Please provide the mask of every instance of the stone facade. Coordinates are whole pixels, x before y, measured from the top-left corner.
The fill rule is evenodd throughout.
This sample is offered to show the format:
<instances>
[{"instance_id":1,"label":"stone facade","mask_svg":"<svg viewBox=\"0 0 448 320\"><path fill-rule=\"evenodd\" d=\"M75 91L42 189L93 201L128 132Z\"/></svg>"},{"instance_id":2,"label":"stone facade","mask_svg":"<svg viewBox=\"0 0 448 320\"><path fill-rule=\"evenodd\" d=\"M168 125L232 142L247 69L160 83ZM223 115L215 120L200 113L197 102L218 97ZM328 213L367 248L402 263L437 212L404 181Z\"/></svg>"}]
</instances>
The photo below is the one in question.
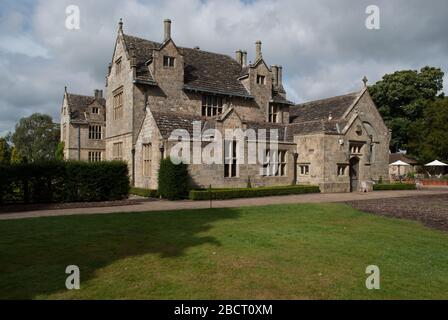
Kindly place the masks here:
<instances>
[{"instance_id":1,"label":"stone facade","mask_svg":"<svg viewBox=\"0 0 448 320\"><path fill-rule=\"evenodd\" d=\"M100 90L95 90L94 96L85 96L69 93L65 89L61 111L61 139L64 143L64 159L69 160L102 161L105 157L105 140L106 114L105 101Z\"/></svg>"},{"instance_id":2,"label":"stone facade","mask_svg":"<svg viewBox=\"0 0 448 320\"><path fill-rule=\"evenodd\" d=\"M352 94L296 105L286 99L286 93L282 84L282 67L275 64L268 67L262 55L261 42L255 42L255 62L247 65L247 52L237 49L235 58L194 48L178 47L170 36L171 22L165 19L163 40L159 43L124 34L122 22L120 22L114 51L106 79L105 113L106 117L105 159L122 159L128 163L132 184L138 187L156 189L160 160L169 155L178 142L178 137L170 134L177 128L190 135L190 153L192 158L200 153L195 150L194 126L199 125L201 135L209 129L215 129L224 136L226 129L278 130L278 153L282 167L273 175L262 174L263 163L250 164L242 163L230 168L224 164L188 164L193 185L197 187L246 187L249 181L252 186L307 184L319 185L322 192L345 192L371 189L372 181L388 178L388 158L390 134L376 108L366 88ZM77 150L76 141L68 136L63 136L68 142L67 150ZM200 150L205 150L211 141L205 140L200 143ZM262 139L257 136L257 148L260 148ZM247 144L243 150L247 160L248 149ZM268 132L267 145L272 140ZM66 115L60 117L66 121Z\"/></svg>"}]
</instances>

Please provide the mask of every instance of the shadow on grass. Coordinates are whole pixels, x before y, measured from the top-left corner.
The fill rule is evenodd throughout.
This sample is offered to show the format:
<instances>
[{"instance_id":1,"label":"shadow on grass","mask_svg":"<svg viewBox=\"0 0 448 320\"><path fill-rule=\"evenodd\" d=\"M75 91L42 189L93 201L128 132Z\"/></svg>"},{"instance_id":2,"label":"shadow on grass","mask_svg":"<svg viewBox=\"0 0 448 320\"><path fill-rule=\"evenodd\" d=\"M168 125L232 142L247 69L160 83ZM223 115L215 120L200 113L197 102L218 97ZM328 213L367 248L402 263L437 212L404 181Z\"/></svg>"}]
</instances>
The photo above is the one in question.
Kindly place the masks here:
<instances>
[{"instance_id":1,"label":"shadow on grass","mask_svg":"<svg viewBox=\"0 0 448 320\"><path fill-rule=\"evenodd\" d=\"M208 244L219 246L220 242L213 237L200 235L213 227L211 223L226 219L236 219L240 216L236 209L209 209L203 210L176 212L136 213L57 217L0 221L0 228L0 299L30 299L64 290L66 277L65 270L68 265L76 265L80 268L81 284L93 278L95 271L121 259L147 254L156 254L163 258L174 258L184 255L188 248Z\"/></svg>"}]
</instances>

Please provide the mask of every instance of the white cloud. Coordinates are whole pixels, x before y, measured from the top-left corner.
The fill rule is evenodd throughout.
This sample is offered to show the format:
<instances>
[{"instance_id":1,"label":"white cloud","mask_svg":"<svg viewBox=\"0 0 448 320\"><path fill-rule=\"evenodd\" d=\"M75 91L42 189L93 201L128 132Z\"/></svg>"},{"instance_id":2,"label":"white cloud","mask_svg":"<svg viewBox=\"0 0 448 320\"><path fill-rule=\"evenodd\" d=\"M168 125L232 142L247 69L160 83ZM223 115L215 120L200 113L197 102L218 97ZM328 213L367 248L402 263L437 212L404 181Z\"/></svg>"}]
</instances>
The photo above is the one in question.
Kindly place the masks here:
<instances>
[{"instance_id":1,"label":"white cloud","mask_svg":"<svg viewBox=\"0 0 448 320\"><path fill-rule=\"evenodd\" d=\"M0 51L11 54L26 55L30 57L37 57L50 58L47 49L39 44L27 35L11 36L8 35L0 37Z\"/></svg>"},{"instance_id":2,"label":"white cloud","mask_svg":"<svg viewBox=\"0 0 448 320\"><path fill-rule=\"evenodd\" d=\"M383 74L403 68L418 69L427 64L441 67L448 72L448 46L444 33L448 28L448 21L444 13L448 7L447 1L432 0L430 5L416 0L376 1L381 10L381 31L368 31L364 25L366 7L371 1L330 0L302 1L289 0L279 1L259 0L246 3L236 0L219 1L187 0L154 1L132 0L126 1L110 0L39 0L30 7L20 3L6 7L1 4L0 37L0 131L13 129L14 123L21 117L38 111L50 114L57 120L64 86L67 85L70 91L86 94L104 86L104 78L112 52L116 35L118 19L123 18L125 32L156 41L162 40L163 33L162 20L171 17L173 38L178 45L191 47L199 46L203 49L233 55L236 49L247 49L250 61L254 55L254 42L260 39L263 43L263 54L268 64L282 64L284 72L284 83L291 99L297 102L350 92L362 86L361 78L366 75L372 83L380 79ZM69 30L65 28L65 8L71 4L79 5L81 16L81 30Z\"/></svg>"}]
</instances>

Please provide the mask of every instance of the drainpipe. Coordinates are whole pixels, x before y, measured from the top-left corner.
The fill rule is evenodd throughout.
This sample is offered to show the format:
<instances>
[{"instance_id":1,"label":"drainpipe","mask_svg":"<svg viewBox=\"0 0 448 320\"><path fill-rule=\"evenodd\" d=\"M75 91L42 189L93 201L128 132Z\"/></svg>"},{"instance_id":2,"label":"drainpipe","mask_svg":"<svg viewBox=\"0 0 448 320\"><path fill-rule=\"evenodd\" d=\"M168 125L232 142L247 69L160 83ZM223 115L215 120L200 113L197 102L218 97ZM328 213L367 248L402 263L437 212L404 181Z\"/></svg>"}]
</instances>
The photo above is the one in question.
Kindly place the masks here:
<instances>
[{"instance_id":1,"label":"drainpipe","mask_svg":"<svg viewBox=\"0 0 448 320\"><path fill-rule=\"evenodd\" d=\"M163 161L164 157L164 152L165 148L163 142L159 144L159 149L161 154L161 158Z\"/></svg>"},{"instance_id":2,"label":"drainpipe","mask_svg":"<svg viewBox=\"0 0 448 320\"><path fill-rule=\"evenodd\" d=\"M293 173L293 185L296 185L297 183L297 165L298 153L293 153L293 162L294 166Z\"/></svg>"},{"instance_id":3,"label":"drainpipe","mask_svg":"<svg viewBox=\"0 0 448 320\"><path fill-rule=\"evenodd\" d=\"M131 151L132 155L132 175L131 182L132 186L135 186L135 149L134 147Z\"/></svg>"},{"instance_id":4,"label":"drainpipe","mask_svg":"<svg viewBox=\"0 0 448 320\"><path fill-rule=\"evenodd\" d=\"M78 161L81 160L81 132L80 128L81 126L79 123L78 126Z\"/></svg>"}]
</instances>

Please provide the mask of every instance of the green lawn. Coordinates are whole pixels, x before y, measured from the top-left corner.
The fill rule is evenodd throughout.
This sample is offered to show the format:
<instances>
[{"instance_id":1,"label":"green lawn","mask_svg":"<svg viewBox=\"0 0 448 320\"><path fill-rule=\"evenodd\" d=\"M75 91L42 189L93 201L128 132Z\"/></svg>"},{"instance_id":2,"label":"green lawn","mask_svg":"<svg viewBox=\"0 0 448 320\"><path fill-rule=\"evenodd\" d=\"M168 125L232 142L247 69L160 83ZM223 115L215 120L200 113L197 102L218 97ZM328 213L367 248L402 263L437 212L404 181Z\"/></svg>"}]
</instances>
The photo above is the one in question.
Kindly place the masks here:
<instances>
[{"instance_id":1,"label":"green lawn","mask_svg":"<svg viewBox=\"0 0 448 320\"><path fill-rule=\"evenodd\" d=\"M342 204L300 204L246 208L55 217L0 221L0 298L69 299L116 299L120 298L153 299L318 299L448 298L448 233L432 230L412 221L398 220L362 213ZM79 265L81 272L81 290L65 290L65 267L71 264ZM381 272L381 290L367 290L365 286L365 267L371 264L379 265Z\"/></svg>"}]
</instances>

